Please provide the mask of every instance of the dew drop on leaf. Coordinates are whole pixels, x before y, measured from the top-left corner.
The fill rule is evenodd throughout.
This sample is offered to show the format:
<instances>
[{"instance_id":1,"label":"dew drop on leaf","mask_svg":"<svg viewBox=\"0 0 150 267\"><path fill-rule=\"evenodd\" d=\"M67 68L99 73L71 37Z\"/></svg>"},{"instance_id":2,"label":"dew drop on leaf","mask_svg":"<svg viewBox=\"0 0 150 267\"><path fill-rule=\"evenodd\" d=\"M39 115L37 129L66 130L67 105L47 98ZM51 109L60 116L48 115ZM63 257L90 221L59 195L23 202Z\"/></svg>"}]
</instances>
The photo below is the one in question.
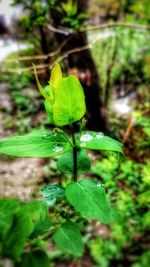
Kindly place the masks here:
<instances>
[{"instance_id":1,"label":"dew drop on leaf","mask_svg":"<svg viewBox=\"0 0 150 267\"><path fill-rule=\"evenodd\" d=\"M91 140L92 139L93 139L92 135L88 134L85 134L81 136L80 141L86 142Z\"/></svg>"},{"instance_id":2,"label":"dew drop on leaf","mask_svg":"<svg viewBox=\"0 0 150 267\"><path fill-rule=\"evenodd\" d=\"M96 136L97 139L99 139L103 137L105 135L102 133L98 133Z\"/></svg>"},{"instance_id":3,"label":"dew drop on leaf","mask_svg":"<svg viewBox=\"0 0 150 267\"><path fill-rule=\"evenodd\" d=\"M59 145L55 145L55 147L53 149L54 152L59 152L63 150L63 147Z\"/></svg>"},{"instance_id":4,"label":"dew drop on leaf","mask_svg":"<svg viewBox=\"0 0 150 267\"><path fill-rule=\"evenodd\" d=\"M97 185L97 187L101 187L103 184L100 182L98 182Z\"/></svg>"},{"instance_id":5,"label":"dew drop on leaf","mask_svg":"<svg viewBox=\"0 0 150 267\"><path fill-rule=\"evenodd\" d=\"M81 147L85 147L87 145L85 143L81 143L80 146Z\"/></svg>"},{"instance_id":6,"label":"dew drop on leaf","mask_svg":"<svg viewBox=\"0 0 150 267\"><path fill-rule=\"evenodd\" d=\"M44 201L49 207L54 205L56 201L56 198L55 198L48 196L49 197L44 197Z\"/></svg>"}]
</instances>

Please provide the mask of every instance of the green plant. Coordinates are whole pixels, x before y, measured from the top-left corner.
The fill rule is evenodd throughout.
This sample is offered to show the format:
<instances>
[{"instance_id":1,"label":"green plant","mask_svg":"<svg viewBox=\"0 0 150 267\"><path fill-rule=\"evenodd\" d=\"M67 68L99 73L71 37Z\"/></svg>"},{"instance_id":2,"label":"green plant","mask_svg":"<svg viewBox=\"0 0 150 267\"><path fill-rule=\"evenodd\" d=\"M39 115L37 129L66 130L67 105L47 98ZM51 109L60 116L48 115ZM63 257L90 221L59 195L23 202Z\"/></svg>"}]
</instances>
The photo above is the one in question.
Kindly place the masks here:
<instances>
[{"instance_id":1,"label":"green plant","mask_svg":"<svg viewBox=\"0 0 150 267\"><path fill-rule=\"evenodd\" d=\"M149 56L148 58L150 48L149 47L149 35L147 35L147 32L143 32L133 29L124 30L122 27L118 27L118 28L107 33L109 34L107 38L101 38L101 34L100 36L93 45L91 52L94 60L96 64L99 76L100 83L102 90L102 96L104 103L113 93L112 87L115 86L118 88L120 83L124 85L128 83L135 84L139 86L142 83L149 83ZM92 44L95 34L89 32L89 42ZM126 86L122 86L123 89ZM109 92L106 91L109 90Z\"/></svg>"},{"instance_id":2,"label":"green plant","mask_svg":"<svg viewBox=\"0 0 150 267\"><path fill-rule=\"evenodd\" d=\"M79 258L84 253L84 243L81 234L86 220L97 220L105 224L113 222L116 217L116 212L108 202L104 188L101 184L86 178L79 179L78 174L86 174L90 168L90 160L86 152L87 149L113 151L123 155L121 143L107 136L100 132L85 131L83 128L83 117L86 111L85 101L82 86L76 77L72 75L68 77L62 77L62 73L59 64L56 64L52 70L49 84L43 88L39 81L35 66L34 68L37 84L40 91L45 100L45 108L50 122L56 127L52 131L45 129L36 129L26 135L11 137L0 141L0 153L18 157L37 157L41 158L58 157L57 168L62 174L71 174L73 179L69 178L61 184L49 184L41 189L42 200L25 203L16 200L12 201L3 199L0 208L0 219L1 251L2 256L15 260L15 266L29 266L29 261L33 262L35 266L41 266L38 260L39 254L43 258L42 265L44 267L49 266L48 255L40 248L46 245L51 237L60 250ZM68 126L71 132L71 136L66 133L64 126ZM77 125L79 129L79 133L74 130ZM3 224L5 224L6 231L3 231Z\"/></svg>"},{"instance_id":3,"label":"green plant","mask_svg":"<svg viewBox=\"0 0 150 267\"><path fill-rule=\"evenodd\" d=\"M61 20L62 24L65 23L67 23L72 29L79 30L83 25L82 26L83 22L82 24L83 20L88 16L86 14L82 12L78 12L78 5L77 1L69 0L65 3L62 3L61 5L62 9L65 13L66 16Z\"/></svg>"}]
</instances>

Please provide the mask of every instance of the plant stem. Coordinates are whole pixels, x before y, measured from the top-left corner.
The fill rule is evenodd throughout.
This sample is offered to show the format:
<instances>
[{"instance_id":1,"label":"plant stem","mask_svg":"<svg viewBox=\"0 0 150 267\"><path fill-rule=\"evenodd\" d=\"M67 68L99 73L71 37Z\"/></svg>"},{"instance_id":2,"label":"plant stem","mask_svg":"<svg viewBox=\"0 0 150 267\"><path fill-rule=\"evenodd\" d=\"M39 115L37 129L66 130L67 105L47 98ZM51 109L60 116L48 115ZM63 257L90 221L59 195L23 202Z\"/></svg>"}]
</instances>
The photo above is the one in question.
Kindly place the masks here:
<instances>
[{"instance_id":1,"label":"plant stem","mask_svg":"<svg viewBox=\"0 0 150 267\"><path fill-rule=\"evenodd\" d=\"M75 137L75 133L73 125L71 126L72 134L73 148L73 161L74 167L73 178L74 182L77 182L77 149Z\"/></svg>"}]
</instances>

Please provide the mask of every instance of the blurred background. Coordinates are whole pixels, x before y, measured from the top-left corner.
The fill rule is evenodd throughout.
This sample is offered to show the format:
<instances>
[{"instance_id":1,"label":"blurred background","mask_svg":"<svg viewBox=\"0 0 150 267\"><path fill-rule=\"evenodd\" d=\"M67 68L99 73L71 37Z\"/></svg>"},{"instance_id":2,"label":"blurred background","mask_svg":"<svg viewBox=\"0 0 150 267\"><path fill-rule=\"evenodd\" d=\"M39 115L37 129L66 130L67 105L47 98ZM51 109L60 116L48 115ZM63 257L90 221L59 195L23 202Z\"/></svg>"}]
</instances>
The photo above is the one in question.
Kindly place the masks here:
<instances>
[{"instance_id":1,"label":"blurred background","mask_svg":"<svg viewBox=\"0 0 150 267\"><path fill-rule=\"evenodd\" d=\"M43 85L48 83L52 66L55 62L59 62L65 75L74 74L79 78L84 88L87 108L86 121L86 128L91 130L100 131L124 143L126 157L124 161L119 162L114 154L106 152L100 153L88 153L93 163L88 176L103 183L111 200L120 211L122 216L121 224L103 225L97 222L87 224L84 236L86 243L86 251L82 259L75 259L61 253L55 249L51 248L53 266L86 267L121 267L125 266L132 267L150 267L150 261L150 166L150 61L150 0L144 0L52 0L0 0L0 138L29 132L33 128L43 126L48 127L49 123L43 107L43 100L38 91L34 77L32 63L36 65L40 81ZM55 159L51 160L45 159L20 159L0 156L0 197L18 197L23 200L38 198L38 192L41 185L57 181L64 178L57 172Z\"/></svg>"}]
</instances>

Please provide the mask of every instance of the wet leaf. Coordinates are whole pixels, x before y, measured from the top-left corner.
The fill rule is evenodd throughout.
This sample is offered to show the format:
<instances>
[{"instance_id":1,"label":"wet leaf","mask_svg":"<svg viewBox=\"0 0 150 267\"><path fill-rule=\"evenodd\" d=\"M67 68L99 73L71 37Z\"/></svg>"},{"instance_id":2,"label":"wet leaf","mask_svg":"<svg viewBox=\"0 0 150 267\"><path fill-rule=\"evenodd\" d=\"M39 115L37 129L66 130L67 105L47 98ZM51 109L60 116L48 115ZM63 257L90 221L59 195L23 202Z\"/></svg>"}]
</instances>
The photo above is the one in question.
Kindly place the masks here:
<instances>
[{"instance_id":1,"label":"wet leaf","mask_svg":"<svg viewBox=\"0 0 150 267\"><path fill-rule=\"evenodd\" d=\"M124 146L121 143L114 139L104 135L103 133L99 132L85 131L87 132L83 132L81 135L79 143L78 142L79 147L86 149L99 150L105 150L118 152L123 154L122 146Z\"/></svg>"},{"instance_id":2,"label":"wet leaf","mask_svg":"<svg viewBox=\"0 0 150 267\"><path fill-rule=\"evenodd\" d=\"M60 132L56 132L45 130L36 130L26 135L18 136L11 137L0 141L0 153L13 156L22 157L36 157L34 158L50 157L55 156L61 154L65 152L71 148L71 145L64 134Z\"/></svg>"},{"instance_id":3,"label":"wet leaf","mask_svg":"<svg viewBox=\"0 0 150 267\"><path fill-rule=\"evenodd\" d=\"M102 222L103 223L108 223L113 220L112 216L112 212L110 207L107 201L104 188L100 185L102 184L97 184L89 180L85 179L82 180L76 183L70 183L66 188L66 196L69 202L75 209L78 212L84 217L88 219L98 220Z\"/></svg>"},{"instance_id":4,"label":"wet leaf","mask_svg":"<svg viewBox=\"0 0 150 267\"><path fill-rule=\"evenodd\" d=\"M65 195L65 191L63 187L59 185L55 184L51 184L47 186L46 186L41 189L41 193L43 196L43 200L48 206L52 206L56 201L56 200L64 197Z\"/></svg>"}]
</instances>

